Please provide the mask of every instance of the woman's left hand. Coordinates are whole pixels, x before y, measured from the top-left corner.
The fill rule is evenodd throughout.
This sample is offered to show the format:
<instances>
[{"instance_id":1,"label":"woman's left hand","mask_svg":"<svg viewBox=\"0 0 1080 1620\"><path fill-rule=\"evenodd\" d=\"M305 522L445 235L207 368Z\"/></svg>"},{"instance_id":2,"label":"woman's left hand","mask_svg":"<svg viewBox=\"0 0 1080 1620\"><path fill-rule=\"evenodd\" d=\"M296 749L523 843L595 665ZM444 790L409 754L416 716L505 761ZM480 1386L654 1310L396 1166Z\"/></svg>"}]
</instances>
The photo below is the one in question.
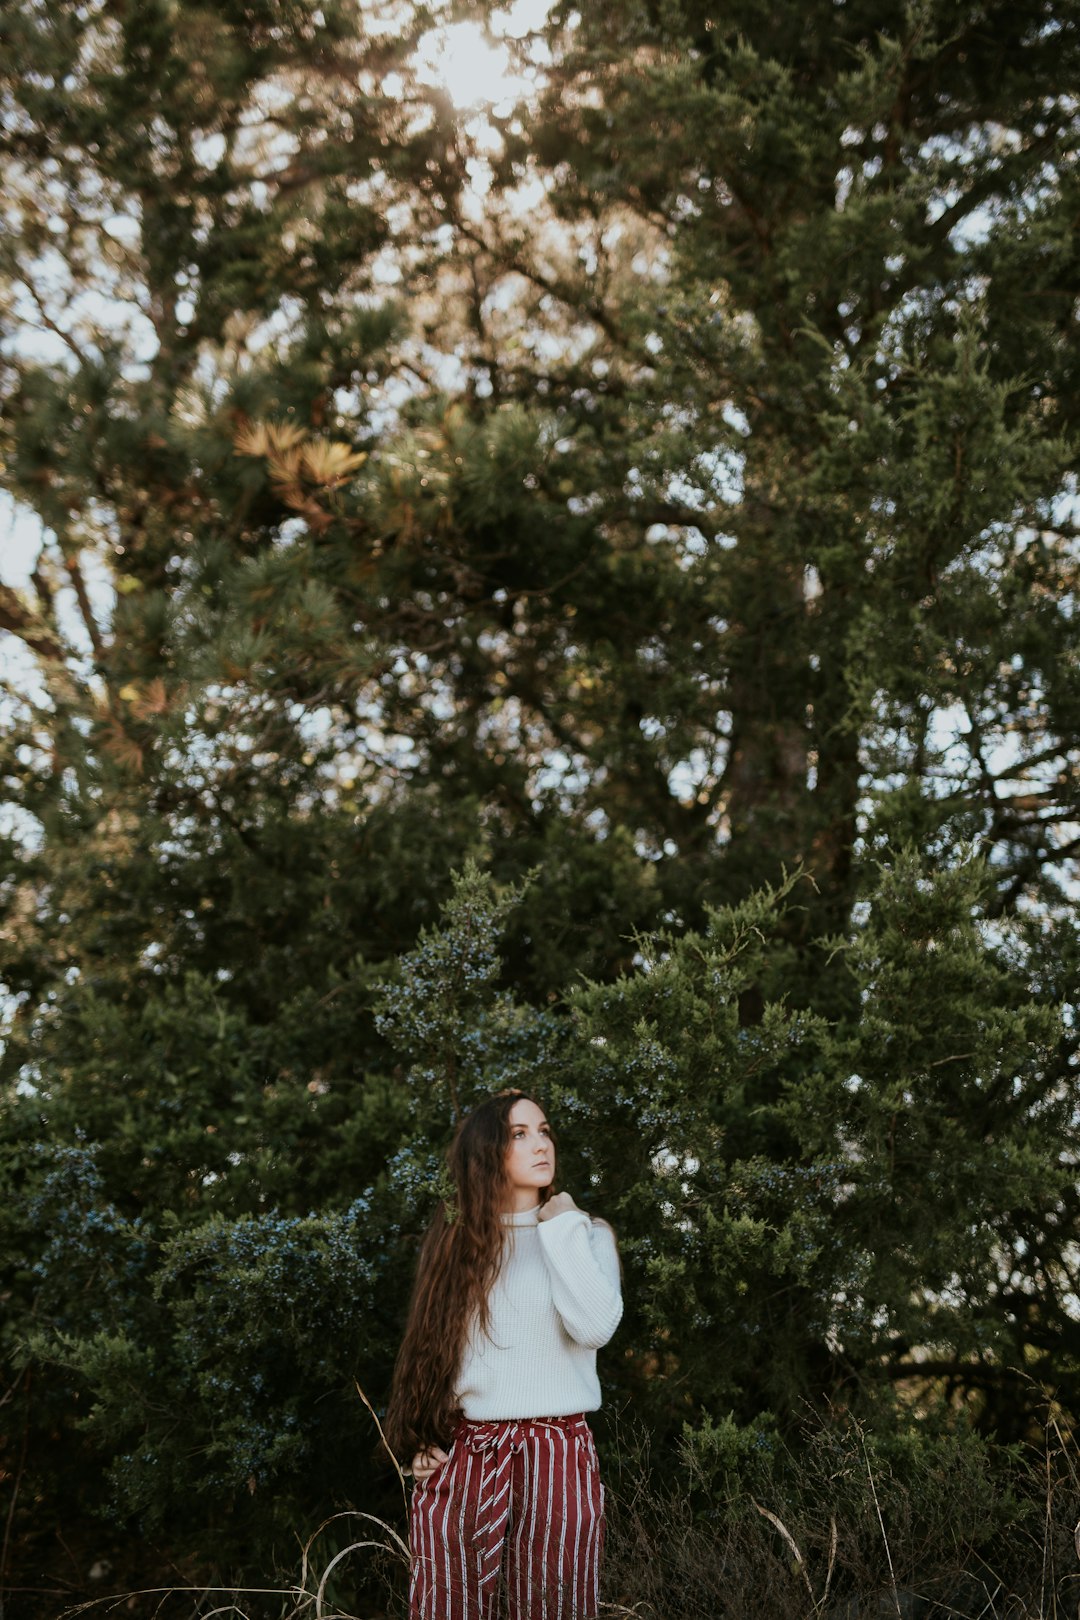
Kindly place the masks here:
<instances>
[{"instance_id":1,"label":"woman's left hand","mask_svg":"<svg viewBox=\"0 0 1080 1620\"><path fill-rule=\"evenodd\" d=\"M577 1207L571 1195L567 1191L562 1191L552 1197L539 1207L538 1219L542 1221L553 1218L563 1213L574 1211Z\"/></svg>"}]
</instances>

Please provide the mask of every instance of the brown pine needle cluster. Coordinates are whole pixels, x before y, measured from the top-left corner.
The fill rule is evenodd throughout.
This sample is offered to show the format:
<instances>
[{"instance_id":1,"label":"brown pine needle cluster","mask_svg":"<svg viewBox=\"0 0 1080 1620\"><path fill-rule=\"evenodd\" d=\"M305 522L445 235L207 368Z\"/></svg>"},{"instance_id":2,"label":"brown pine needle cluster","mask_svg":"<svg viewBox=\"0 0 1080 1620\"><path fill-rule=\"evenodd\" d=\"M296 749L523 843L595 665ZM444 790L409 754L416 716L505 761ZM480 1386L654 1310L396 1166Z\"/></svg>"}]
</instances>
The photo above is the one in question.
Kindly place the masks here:
<instances>
[{"instance_id":1,"label":"brown pine needle cluster","mask_svg":"<svg viewBox=\"0 0 1080 1620\"><path fill-rule=\"evenodd\" d=\"M311 492L310 485L326 491L340 489L367 460L367 453L354 451L348 444L319 435L311 435L297 423L244 422L233 438L236 454L266 460L271 482L286 505L314 520L326 521L326 515Z\"/></svg>"}]
</instances>

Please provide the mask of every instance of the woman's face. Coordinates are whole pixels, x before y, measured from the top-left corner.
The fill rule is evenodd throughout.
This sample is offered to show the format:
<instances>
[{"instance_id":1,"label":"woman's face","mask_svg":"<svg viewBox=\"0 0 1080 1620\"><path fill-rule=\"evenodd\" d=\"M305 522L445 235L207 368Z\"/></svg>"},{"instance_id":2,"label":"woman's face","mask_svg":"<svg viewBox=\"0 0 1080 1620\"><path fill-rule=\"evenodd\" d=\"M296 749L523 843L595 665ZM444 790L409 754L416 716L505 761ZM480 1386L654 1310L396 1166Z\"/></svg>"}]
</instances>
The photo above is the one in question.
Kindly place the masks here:
<instances>
[{"instance_id":1,"label":"woman's face","mask_svg":"<svg viewBox=\"0 0 1080 1620\"><path fill-rule=\"evenodd\" d=\"M555 1149L550 1130L542 1110L530 1099L520 1099L514 1105L508 1117L510 1139L506 1152L505 1163L508 1188L512 1196L514 1210L530 1209L539 1202L538 1191L551 1185L555 1172Z\"/></svg>"}]
</instances>

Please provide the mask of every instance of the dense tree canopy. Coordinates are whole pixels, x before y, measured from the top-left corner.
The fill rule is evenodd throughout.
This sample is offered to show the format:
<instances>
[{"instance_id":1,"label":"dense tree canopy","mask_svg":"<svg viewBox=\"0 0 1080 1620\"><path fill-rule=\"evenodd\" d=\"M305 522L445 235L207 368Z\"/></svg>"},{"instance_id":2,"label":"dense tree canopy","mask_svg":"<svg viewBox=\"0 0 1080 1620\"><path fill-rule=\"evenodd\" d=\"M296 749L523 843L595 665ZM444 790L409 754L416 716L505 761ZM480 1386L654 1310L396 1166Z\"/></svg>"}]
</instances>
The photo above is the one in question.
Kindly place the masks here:
<instances>
[{"instance_id":1,"label":"dense tree canopy","mask_svg":"<svg viewBox=\"0 0 1080 1620\"><path fill-rule=\"evenodd\" d=\"M1077 659L1077 7L1072 0L823 0L717 8L682 0L556 7L526 35L495 6L456 6L453 21L488 22L534 87L462 108L423 71L417 43L452 20L439 9L349 0L12 1L1 17L0 449L13 508L41 523L41 552L26 583L0 567L3 1109L0 1149L9 1502L2 1581L54 1597L83 1590L56 1536L62 1525L84 1569L100 1540L131 1580L259 1581L327 1511L392 1499L357 1388L383 1401L412 1263L455 1113L493 1086L535 1086L562 1130L566 1183L614 1220L624 1248L629 1314L606 1360L607 1409L651 1433L659 1460L693 1456L711 1511L752 1461L776 1490L805 1422L865 1424L883 1449L916 1432L995 1447L1036 1437L1049 1402L1066 1431L1080 1409L1075 983L1080 669Z\"/></svg>"}]
</instances>

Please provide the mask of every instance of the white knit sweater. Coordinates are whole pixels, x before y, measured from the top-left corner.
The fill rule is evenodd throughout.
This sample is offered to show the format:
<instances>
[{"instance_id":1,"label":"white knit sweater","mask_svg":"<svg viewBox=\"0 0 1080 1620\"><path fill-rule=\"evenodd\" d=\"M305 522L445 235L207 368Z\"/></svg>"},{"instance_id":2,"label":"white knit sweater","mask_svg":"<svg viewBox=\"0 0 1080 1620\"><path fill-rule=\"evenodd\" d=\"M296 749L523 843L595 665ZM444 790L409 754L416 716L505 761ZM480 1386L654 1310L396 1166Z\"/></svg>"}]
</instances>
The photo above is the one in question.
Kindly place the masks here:
<instances>
[{"instance_id":1,"label":"white knit sweater","mask_svg":"<svg viewBox=\"0 0 1080 1620\"><path fill-rule=\"evenodd\" d=\"M536 1209L502 1217L507 1230L502 1262L490 1295L490 1329L486 1336L475 1323L468 1336L455 1389L466 1419L479 1420L556 1416L597 1409L602 1403L596 1369L596 1350L610 1339L622 1315L619 1266L612 1230L575 1209L540 1223Z\"/></svg>"}]
</instances>

